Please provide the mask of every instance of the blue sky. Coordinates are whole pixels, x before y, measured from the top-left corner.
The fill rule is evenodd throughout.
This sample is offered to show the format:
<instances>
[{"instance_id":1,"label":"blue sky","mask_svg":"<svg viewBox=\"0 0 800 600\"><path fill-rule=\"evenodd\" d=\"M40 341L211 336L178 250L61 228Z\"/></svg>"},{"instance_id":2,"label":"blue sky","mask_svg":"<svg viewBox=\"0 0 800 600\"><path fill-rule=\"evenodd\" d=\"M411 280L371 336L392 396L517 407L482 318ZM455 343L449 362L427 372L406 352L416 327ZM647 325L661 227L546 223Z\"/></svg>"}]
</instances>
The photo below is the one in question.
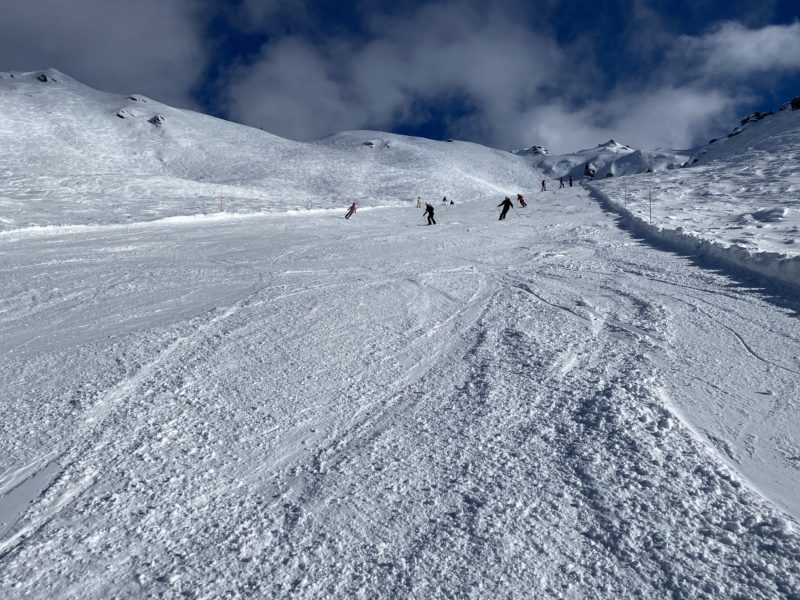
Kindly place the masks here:
<instances>
[{"instance_id":1,"label":"blue sky","mask_svg":"<svg viewBox=\"0 0 800 600\"><path fill-rule=\"evenodd\" d=\"M565 0L479 2L474 0L367 2L248 0L217 2L209 0L4 0L0 9L0 70L29 70L51 65L95 88L120 93L140 92L173 105L195 109L295 139L311 139L344 129L376 129L441 139L455 137L506 149L542 144L559 153L595 145L611 137L639 147L687 147L728 131L745 112L770 109L800 93L800 12L797 1L705 0L659 2L644 0L577 1Z\"/></svg>"}]
</instances>

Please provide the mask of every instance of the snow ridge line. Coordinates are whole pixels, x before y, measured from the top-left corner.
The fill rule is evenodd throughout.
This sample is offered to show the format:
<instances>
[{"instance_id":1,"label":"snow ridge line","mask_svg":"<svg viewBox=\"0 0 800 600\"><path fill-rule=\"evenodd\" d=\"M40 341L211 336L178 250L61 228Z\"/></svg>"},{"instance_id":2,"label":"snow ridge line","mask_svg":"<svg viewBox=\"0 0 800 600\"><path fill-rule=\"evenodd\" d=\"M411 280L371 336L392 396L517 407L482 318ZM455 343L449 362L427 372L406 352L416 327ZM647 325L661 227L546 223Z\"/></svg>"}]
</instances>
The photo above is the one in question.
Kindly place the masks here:
<instances>
[{"instance_id":1,"label":"snow ridge line","mask_svg":"<svg viewBox=\"0 0 800 600\"><path fill-rule=\"evenodd\" d=\"M279 210L270 210L235 212L228 211L218 212L205 212L171 215L144 221L133 221L125 223L65 224L35 225L4 230L0 230L0 240L7 239L13 241L18 239L39 236L73 234L172 226L177 225L195 225L199 223L217 223L285 216L307 215L308 213L329 214L341 213L343 209L339 207L333 208L324 208L302 209L290 208ZM363 211L380 208L366 206L358 208Z\"/></svg>"},{"instance_id":2,"label":"snow ridge line","mask_svg":"<svg viewBox=\"0 0 800 600\"><path fill-rule=\"evenodd\" d=\"M791 518L793 515L782 508L781 503L760 487L737 466L740 461L725 441L718 438L708 431L697 427L671 399L667 389L663 386L659 386L656 390L656 394L667 411L675 417L694 439L698 443L718 461L730 474L741 482L751 492L762 499L772 509L777 513ZM709 382L699 380L709 385L714 385Z\"/></svg>"},{"instance_id":3,"label":"snow ridge line","mask_svg":"<svg viewBox=\"0 0 800 600\"><path fill-rule=\"evenodd\" d=\"M800 256L789 256L771 252L752 252L734 245L728 246L701 237L695 233L686 231L681 227L674 229L669 229L656 224L647 222L615 201L608 195L590 183L582 183L604 208L621 216L627 226L645 238L663 243L678 251L698 255L725 269L742 270L788 288L789 293L800 293Z\"/></svg>"}]
</instances>

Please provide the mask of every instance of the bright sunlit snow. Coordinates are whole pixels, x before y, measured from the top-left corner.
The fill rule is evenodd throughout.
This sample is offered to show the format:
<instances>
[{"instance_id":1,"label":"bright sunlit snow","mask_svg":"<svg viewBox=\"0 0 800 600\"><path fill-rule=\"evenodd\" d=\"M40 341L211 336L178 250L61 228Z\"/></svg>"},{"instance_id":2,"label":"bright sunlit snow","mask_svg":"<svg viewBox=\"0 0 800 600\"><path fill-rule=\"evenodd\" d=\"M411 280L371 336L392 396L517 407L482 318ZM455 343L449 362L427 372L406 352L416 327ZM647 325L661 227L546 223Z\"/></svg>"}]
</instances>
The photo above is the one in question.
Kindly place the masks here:
<instances>
[{"instance_id":1,"label":"bright sunlit snow","mask_svg":"<svg viewBox=\"0 0 800 600\"><path fill-rule=\"evenodd\" d=\"M691 168L667 171L659 171L636 178L607 179L597 186L615 210L634 218L640 228L650 235L691 251L709 255L718 260L794 286L800 286L800 110L784 110L757 121L747 123L730 137L715 141L702 149L690 162Z\"/></svg>"},{"instance_id":2,"label":"bright sunlit snow","mask_svg":"<svg viewBox=\"0 0 800 600\"><path fill-rule=\"evenodd\" d=\"M0 589L4 598L219 597L297 597L794 598L800 596L800 302L783 266L796 258L798 111L785 111L752 126L772 129L757 142L680 169L660 152L639 152L635 174L558 189L559 163L583 170L576 158L508 153L465 142L438 142L376 132L346 132L307 145L137 97L116 97L85 88L55 70L0 77ZM770 255L757 279L725 254L733 246ZM689 235L723 249L699 255L663 243ZM528 201L499 222L499 202L519 193ZM434 205L437 225L427 227L416 197ZM641 204L648 186L654 198L652 228ZM629 157L638 150L607 147L595 155ZM347 221L344 209L355 200L359 211Z\"/></svg>"}]
</instances>

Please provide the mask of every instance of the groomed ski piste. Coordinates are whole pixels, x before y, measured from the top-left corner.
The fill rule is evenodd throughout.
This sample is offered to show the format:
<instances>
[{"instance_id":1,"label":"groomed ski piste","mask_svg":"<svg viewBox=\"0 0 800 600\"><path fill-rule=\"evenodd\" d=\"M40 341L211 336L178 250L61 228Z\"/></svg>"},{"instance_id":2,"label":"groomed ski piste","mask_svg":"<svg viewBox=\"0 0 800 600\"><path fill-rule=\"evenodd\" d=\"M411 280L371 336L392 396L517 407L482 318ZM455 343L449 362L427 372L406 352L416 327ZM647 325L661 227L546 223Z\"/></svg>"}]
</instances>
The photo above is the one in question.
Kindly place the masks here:
<instances>
[{"instance_id":1,"label":"groomed ski piste","mask_svg":"<svg viewBox=\"0 0 800 600\"><path fill-rule=\"evenodd\" d=\"M660 188L659 224L691 219L696 236L713 241L737 214L780 208L780 220L738 219L754 244L778 243L790 259L796 185L788 148L796 148L798 111L779 113L784 138L771 149L770 169L783 175L781 192L751 201L765 153L744 151L721 210L681 209L680 194L702 195L711 175L724 179L721 161L610 179L595 186L537 191L544 174L528 158L463 142L437 142L376 132L347 132L305 145L144 99L113 96L85 88L55 70L0 76L0 597L11 598L407 597L412 598L800 598L800 303L789 282L669 248L613 211L626 206L622 186ZM498 203L521 192L527 199L500 222ZM438 225L426 227L417 197L434 205ZM352 219L342 218L352 200L360 207Z\"/></svg>"}]
</instances>

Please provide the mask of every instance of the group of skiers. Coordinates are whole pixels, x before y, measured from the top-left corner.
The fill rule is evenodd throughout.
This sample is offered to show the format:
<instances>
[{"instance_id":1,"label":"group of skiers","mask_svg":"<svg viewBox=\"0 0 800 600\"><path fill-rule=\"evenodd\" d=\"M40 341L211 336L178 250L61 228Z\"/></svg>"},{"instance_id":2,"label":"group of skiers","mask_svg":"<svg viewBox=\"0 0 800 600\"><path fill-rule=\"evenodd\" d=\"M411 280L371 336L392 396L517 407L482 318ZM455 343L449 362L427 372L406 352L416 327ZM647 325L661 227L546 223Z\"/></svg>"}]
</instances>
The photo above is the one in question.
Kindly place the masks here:
<instances>
[{"instance_id":1,"label":"group of skiers","mask_svg":"<svg viewBox=\"0 0 800 600\"><path fill-rule=\"evenodd\" d=\"M507 195L504 200L497 206L502 208L499 218L499 220L505 220L508 210L513 207L513 203ZM426 202L424 216L427 220L427 225L435 225L434 208L432 204ZM352 215L356 213L356 203L353 202L345 215L345 219L349 219ZM521 207L527 207L523 194L518 193L516 198ZM541 180L541 192L547 191L546 180ZM422 204L421 197L416 198L416 208L421 208ZM559 177L559 189L566 187L562 177ZM571 175L567 177L569 187L573 187L573 179ZM442 200L442 205L447 205L449 201L445 195ZM450 199L449 204L453 206L454 202Z\"/></svg>"},{"instance_id":2,"label":"group of skiers","mask_svg":"<svg viewBox=\"0 0 800 600\"><path fill-rule=\"evenodd\" d=\"M547 191L546 184L546 180L541 180L541 191L543 192ZM559 177L559 189L565 188L563 177ZM569 175L568 180L569 187L573 187L573 180L571 175Z\"/></svg>"}]
</instances>

